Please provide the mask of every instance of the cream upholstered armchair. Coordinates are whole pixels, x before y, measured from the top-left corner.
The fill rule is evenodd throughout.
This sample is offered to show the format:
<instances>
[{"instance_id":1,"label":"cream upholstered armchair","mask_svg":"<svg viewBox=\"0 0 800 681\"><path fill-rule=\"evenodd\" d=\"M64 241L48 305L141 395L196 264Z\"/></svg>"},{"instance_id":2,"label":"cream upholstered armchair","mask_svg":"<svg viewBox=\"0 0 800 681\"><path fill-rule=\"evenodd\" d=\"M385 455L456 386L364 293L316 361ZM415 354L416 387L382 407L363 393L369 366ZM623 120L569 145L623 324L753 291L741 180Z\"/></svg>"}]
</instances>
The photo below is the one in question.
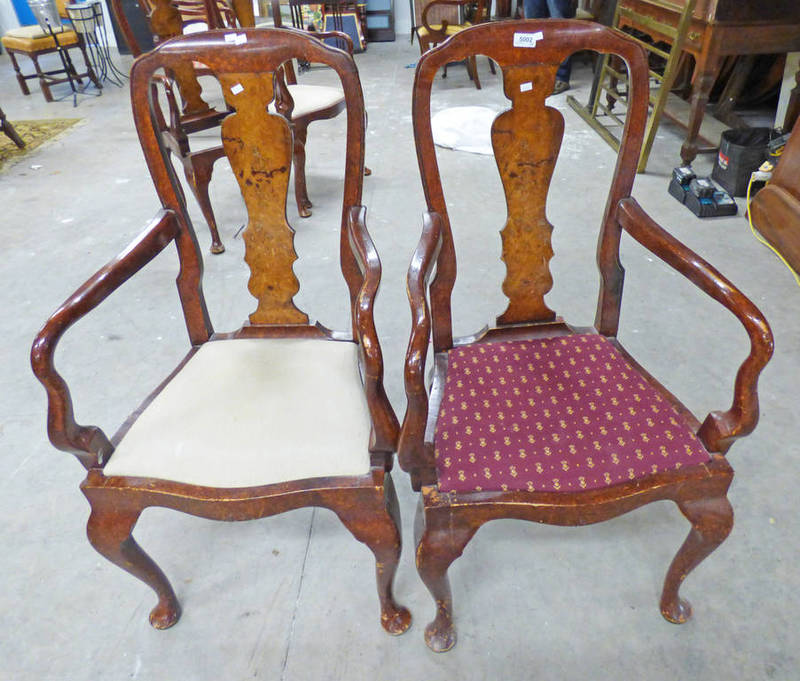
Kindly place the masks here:
<instances>
[{"instance_id":1,"label":"cream upholstered armchair","mask_svg":"<svg viewBox=\"0 0 800 681\"><path fill-rule=\"evenodd\" d=\"M88 471L81 488L92 506L86 534L99 553L153 588L159 599L149 618L157 629L176 623L181 609L169 581L131 536L140 514L146 507L161 506L212 519L231 521L260 518L300 507L330 508L355 537L374 553L382 626L393 635L404 632L410 624L409 612L395 602L391 587L402 547L397 500L390 475L399 425L383 389L383 361L371 311L380 280L380 262L365 225L365 210L361 205L364 159L365 116L359 77L351 56L298 31L283 29L234 30L239 43L229 44L226 30L175 38L136 60L131 75L134 115L144 152L163 208L135 242L88 281L55 312L34 341L32 367L48 393L48 434L55 447L75 453ZM75 423L68 386L53 365L54 352L63 333L172 243L181 261L177 284L191 346L185 358L110 440L99 428ZM249 216L243 236L250 275L248 289L257 304L241 329L227 334L214 331L202 293L202 259L178 182L167 154L149 89L159 70L175 72L199 59L217 77L231 112L222 121L223 148L237 179ZM294 57L326 64L339 76L347 106L346 168L340 235L340 263L351 301L348 328L337 333L314 323L292 301L300 286L292 268L297 257L285 209L293 149L291 124L283 108L272 114L265 105L276 97L285 62Z\"/></svg>"}]
</instances>

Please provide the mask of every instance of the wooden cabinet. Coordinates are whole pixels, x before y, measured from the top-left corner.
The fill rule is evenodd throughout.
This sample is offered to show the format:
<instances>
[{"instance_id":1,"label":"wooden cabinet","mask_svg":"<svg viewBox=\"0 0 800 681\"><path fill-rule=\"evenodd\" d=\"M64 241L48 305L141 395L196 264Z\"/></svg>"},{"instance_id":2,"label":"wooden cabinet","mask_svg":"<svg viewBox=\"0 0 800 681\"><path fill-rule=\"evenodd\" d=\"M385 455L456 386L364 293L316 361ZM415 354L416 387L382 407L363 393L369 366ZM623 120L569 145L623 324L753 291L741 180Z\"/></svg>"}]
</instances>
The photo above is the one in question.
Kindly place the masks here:
<instances>
[{"instance_id":1,"label":"wooden cabinet","mask_svg":"<svg viewBox=\"0 0 800 681\"><path fill-rule=\"evenodd\" d=\"M371 42L395 41L393 0L367 0L366 7L367 40Z\"/></svg>"}]
</instances>

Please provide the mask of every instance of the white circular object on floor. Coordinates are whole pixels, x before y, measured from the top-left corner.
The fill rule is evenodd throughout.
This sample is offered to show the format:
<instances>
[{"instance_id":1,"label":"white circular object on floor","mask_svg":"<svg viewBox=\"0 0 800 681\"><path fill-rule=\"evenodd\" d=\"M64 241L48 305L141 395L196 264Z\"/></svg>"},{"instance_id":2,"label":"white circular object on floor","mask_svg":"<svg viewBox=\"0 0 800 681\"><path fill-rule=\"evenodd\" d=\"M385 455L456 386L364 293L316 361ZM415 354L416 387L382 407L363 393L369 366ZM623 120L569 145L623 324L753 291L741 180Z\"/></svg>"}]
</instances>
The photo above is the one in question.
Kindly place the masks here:
<instances>
[{"instance_id":1,"label":"white circular object on floor","mask_svg":"<svg viewBox=\"0 0 800 681\"><path fill-rule=\"evenodd\" d=\"M491 108L480 106L461 106L444 109L433 115L431 121L434 143L438 146L466 152L493 156L490 131L493 122L499 113Z\"/></svg>"}]
</instances>

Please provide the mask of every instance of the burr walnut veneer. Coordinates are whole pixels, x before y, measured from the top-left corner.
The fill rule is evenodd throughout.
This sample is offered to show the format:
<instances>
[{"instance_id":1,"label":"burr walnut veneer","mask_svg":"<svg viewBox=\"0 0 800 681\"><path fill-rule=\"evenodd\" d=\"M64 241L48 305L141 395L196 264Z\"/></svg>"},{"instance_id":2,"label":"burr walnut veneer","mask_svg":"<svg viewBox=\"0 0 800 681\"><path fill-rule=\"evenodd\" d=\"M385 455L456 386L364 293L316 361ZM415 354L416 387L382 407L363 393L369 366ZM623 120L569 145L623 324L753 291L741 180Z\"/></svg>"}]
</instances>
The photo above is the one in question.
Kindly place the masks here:
<instances>
[{"instance_id":1,"label":"burr walnut veneer","mask_svg":"<svg viewBox=\"0 0 800 681\"><path fill-rule=\"evenodd\" d=\"M301 32L288 29L237 30L238 44L226 43L226 30L171 39L136 60L131 73L134 119L162 208L136 241L77 290L47 321L32 348L32 366L48 394L48 434L55 447L74 453L89 472L81 487L92 508L87 530L90 542L100 553L151 587L159 599L149 618L155 628L167 628L178 620L181 608L167 578L132 538L133 528L145 507L161 506L212 519L231 521L260 518L300 507L315 506L331 509L357 539L375 554L382 626L393 635L409 627L409 611L395 603L391 588L402 545L397 500L389 474L399 426L383 389L383 361L371 313L380 278L380 263L367 231L361 199L364 162L365 113L358 73L351 56ZM191 345L186 357L111 439L97 427L75 423L69 389L53 364L56 347L63 333L164 250L174 245L181 265L176 282ZM214 333L202 292L202 258L160 127L151 83L161 70L178 73L198 60L219 80L230 112L222 121L223 150L237 179L249 215L244 237L250 292L257 302L249 320L235 333ZM266 106L277 98L284 64L293 57L324 64L339 76L347 106L347 137L339 256L350 299L351 321L347 330L337 333L314 323L292 302L300 284L294 273L294 233L285 216L293 149L291 122L283 106L272 112Z\"/></svg>"},{"instance_id":2,"label":"burr walnut veneer","mask_svg":"<svg viewBox=\"0 0 800 681\"><path fill-rule=\"evenodd\" d=\"M412 312L412 332L406 357L405 382L408 404L399 440L399 462L421 494L416 525L416 564L434 599L437 613L425 632L426 643L435 651L446 651L456 642L447 570L482 524L500 518L517 518L558 525L581 525L603 521L656 500L673 500L693 526L667 572L661 599L661 614L674 623L689 618L690 606L677 595L682 581L729 533L734 518L726 494L733 472L724 455L734 440L751 432L758 419L757 377L772 353L772 334L760 311L721 274L654 222L631 196L647 113L648 67L644 50L631 40L602 26L579 21L501 21L465 29L420 57L413 91L413 119L418 160L427 203L422 236L409 268L408 289ZM594 328L577 329L562 321L544 300L553 283L549 268L552 226L545 215L545 200L565 129L562 113L545 105L562 59L580 49L612 54L626 61L630 80L629 112L599 234L597 261L601 282ZM430 120L431 87L437 71L448 63L478 56L485 55L501 67L510 108L495 118L490 132L507 203L505 226L498 215L506 274L502 289L509 302L492 327L468 338L453 338L450 299L456 276L456 248L436 160ZM731 408L710 413L701 423L625 351L617 339L623 280L618 248L623 230L739 318L750 339L750 351L738 371ZM432 384L426 385L425 368L432 335Z\"/></svg>"}]
</instances>

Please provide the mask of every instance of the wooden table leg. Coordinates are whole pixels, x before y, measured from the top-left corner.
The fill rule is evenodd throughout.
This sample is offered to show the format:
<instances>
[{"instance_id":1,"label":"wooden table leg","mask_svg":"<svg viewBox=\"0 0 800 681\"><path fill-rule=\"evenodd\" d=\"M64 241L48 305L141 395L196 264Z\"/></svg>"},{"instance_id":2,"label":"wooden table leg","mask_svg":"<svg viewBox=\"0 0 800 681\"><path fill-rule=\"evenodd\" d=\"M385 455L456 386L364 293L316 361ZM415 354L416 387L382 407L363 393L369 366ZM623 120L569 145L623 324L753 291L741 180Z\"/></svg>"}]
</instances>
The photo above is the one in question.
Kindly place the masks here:
<instances>
[{"instance_id":1,"label":"wooden table leg","mask_svg":"<svg viewBox=\"0 0 800 681\"><path fill-rule=\"evenodd\" d=\"M681 156L683 164L690 164L697 155L698 147L698 138L701 125L709 98L711 90L718 75L721 62L721 58L715 50L704 49L699 56L696 67L691 99L689 118L687 128L687 135L681 149Z\"/></svg>"}]
</instances>

